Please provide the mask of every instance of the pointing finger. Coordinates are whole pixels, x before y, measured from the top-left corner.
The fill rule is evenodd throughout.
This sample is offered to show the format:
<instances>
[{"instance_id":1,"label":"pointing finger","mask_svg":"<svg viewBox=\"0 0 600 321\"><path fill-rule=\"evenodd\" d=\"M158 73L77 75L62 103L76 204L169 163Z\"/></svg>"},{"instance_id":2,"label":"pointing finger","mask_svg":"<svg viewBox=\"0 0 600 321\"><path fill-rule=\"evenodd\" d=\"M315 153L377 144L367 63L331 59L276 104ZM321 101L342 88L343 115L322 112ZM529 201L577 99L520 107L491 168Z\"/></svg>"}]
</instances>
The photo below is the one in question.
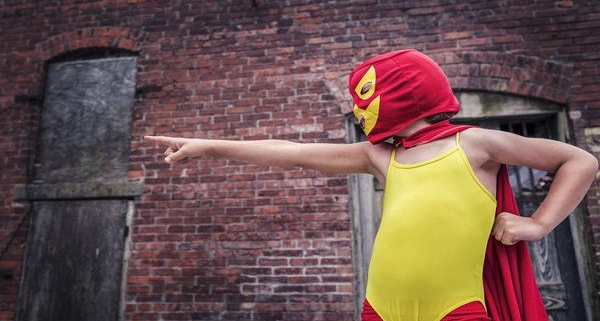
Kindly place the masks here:
<instances>
[{"instance_id":1,"label":"pointing finger","mask_svg":"<svg viewBox=\"0 0 600 321\"><path fill-rule=\"evenodd\" d=\"M174 139L170 137L164 136L144 136L144 140L164 145L168 145L169 146L173 144L174 143Z\"/></svg>"}]
</instances>

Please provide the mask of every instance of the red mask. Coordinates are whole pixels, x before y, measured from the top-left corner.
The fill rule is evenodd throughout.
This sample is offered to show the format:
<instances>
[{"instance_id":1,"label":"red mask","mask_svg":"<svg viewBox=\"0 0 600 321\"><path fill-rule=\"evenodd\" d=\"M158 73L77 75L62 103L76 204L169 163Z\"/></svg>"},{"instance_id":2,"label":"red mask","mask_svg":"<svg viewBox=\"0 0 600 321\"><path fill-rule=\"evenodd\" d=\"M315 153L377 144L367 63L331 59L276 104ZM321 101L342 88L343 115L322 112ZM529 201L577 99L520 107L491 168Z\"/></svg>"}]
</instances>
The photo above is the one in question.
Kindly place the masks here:
<instances>
[{"instance_id":1,"label":"red mask","mask_svg":"<svg viewBox=\"0 0 600 321\"><path fill-rule=\"evenodd\" d=\"M445 75L439 66L431 59L425 55L415 50L401 50L384 54L367 60L353 70L349 77L349 90L354 103L354 113L358 121L371 143L377 144L395 135L417 120L436 114L445 112L458 113L460 107Z\"/></svg>"}]
</instances>

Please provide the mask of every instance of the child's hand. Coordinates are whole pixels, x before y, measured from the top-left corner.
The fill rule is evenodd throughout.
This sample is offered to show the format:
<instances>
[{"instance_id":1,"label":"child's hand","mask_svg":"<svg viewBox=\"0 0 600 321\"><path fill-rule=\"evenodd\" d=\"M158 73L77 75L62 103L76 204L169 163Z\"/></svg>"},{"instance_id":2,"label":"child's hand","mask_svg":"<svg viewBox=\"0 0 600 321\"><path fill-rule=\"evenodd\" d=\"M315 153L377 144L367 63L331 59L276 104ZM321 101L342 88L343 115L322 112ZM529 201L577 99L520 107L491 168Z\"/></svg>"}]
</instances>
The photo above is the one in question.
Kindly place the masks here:
<instances>
[{"instance_id":1,"label":"child's hand","mask_svg":"<svg viewBox=\"0 0 600 321\"><path fill-rule=\"evenodd\" d=\"M190 139L182 138L177 138L162 136L145 136L144 139L148 141L157 143L161 145L168 146L164 153L165 157L165 162L171 164L184 159L194 157L200 156L198 153L193 151L195 149L192 145L194 140Z\"/></svg>"},{"instance_id":2,"label":"child's hand","mask_svg":"<svg viewBox=\"0 0 600 321\"><path fill-rule=\"evenodd\" d=\"M506 245L513 245L520 241L536 241L540 239L545 235L543 226L532 218L515 215L511 213L504 212L497 215L492 230L491 235L495 237L495 239Z\"/></svg>"}]
</instances>

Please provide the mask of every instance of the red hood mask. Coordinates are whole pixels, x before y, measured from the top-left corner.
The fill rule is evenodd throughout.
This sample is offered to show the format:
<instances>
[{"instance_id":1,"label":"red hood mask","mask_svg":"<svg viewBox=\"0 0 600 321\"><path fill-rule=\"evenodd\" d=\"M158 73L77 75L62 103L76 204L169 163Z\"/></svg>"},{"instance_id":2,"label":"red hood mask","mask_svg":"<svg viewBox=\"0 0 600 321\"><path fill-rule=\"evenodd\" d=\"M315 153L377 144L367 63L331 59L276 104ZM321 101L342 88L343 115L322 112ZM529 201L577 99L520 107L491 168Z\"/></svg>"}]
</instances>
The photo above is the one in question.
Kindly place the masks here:
<instances>
[{"instance_id":1,"label":"red hood mask","mask_svg":"<svg viewBox=\"0 0 600 321\"><path fill-rule=\"evenodd\" d=\"M384 54L367 60L353 70L349 77L349 90L354 103L354 113L370 142L377 144L395 135L415 121L425 117L444 112L457 113L460 108L445 75L439 66L431 59L425 55L415 50L401 50Z\"/></svg>"}]
</instances>

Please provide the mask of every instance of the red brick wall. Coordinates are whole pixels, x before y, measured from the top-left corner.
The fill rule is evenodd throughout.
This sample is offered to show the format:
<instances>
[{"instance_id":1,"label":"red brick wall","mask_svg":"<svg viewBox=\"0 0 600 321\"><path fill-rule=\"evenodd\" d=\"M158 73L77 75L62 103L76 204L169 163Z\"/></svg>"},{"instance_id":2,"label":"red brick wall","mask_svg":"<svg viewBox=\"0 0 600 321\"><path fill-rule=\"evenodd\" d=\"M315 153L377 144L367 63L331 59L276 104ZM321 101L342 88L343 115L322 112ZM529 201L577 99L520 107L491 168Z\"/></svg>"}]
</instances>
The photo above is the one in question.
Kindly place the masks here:
<instances>
[{"instance_id":1,"label":"red brick wall","mask_svg":"<svg viewBox=\"0 0 600 321\"><path fill-rule=\"evenodd\" d=\"M238 139L278 138L306 142L345 142L344 113L349 111L349 98L344 91L345 77L354 65L366 58L392 49L415 48L429 53L444 67L454 88L495 91L535 97L566 104L574 117L572 124L578 145L588 149L597 143L585 130L600 126L600 5L593 1L402 1L270 1L258 0L218 1L81 1L81 2L5 1L0 9L0 105L1 184L0 247L7 250L0 262L0 320L13 320L28 226L26 218L19 232L14 234L29 205L11 200L15 185L28 182L28 169L32 166L44 84L44 67L47 60L80 48L111 47L138 52L140 98L136 101L131 149L130 180L144 180L145 194L136 201L126 296L126 320L352 320L354 313L351 224L347 177L300 170L247 165L219 160L203 160L170 167L162 163L158 148L140 143L143 134L165 134L195 137ZM595 184L588 197L589 231L594 253L600 252L600 212Z\"/></svg>"}]
</instances>

